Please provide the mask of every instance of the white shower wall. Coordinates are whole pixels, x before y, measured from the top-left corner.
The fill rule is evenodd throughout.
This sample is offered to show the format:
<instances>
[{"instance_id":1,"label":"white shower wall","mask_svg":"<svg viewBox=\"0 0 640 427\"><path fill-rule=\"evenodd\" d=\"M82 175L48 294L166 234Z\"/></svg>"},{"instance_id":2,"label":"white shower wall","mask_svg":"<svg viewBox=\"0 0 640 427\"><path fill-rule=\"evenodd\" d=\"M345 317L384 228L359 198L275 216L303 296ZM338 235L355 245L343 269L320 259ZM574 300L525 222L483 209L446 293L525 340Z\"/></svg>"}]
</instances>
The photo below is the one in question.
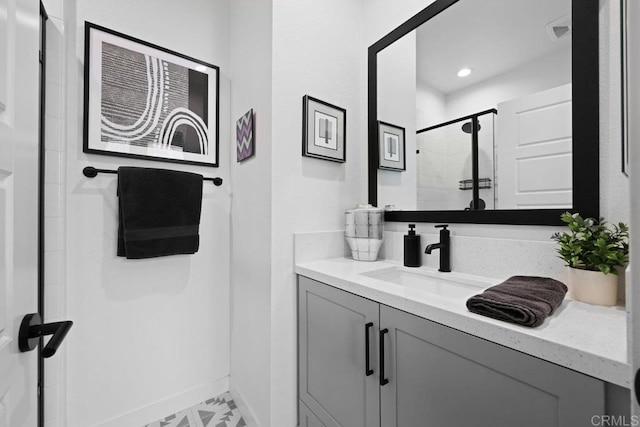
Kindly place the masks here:
<instances>
[{"instance_id":1,"label":"white shower wall","mask_svg":"<svg viewBox=\"0 0 640 427\"><path fill-rule=\"evenodd\" d=\"M49 17L46 28L46 71L45 140L45 249L44 257L45 265L45 322L51 322L65 320L66 312L65 294L66 290L65 276L64 229L65 205L64 189L66 176L63 172L65 163L65 99L63 95L66 86L65 71L64 29L63 0L42 0ZM65 370L66 350L63 344L54 357L46 359L44 384L45 402L45 427L66 426L64 405L65 387Z\"/></svg>"}]
</instances>

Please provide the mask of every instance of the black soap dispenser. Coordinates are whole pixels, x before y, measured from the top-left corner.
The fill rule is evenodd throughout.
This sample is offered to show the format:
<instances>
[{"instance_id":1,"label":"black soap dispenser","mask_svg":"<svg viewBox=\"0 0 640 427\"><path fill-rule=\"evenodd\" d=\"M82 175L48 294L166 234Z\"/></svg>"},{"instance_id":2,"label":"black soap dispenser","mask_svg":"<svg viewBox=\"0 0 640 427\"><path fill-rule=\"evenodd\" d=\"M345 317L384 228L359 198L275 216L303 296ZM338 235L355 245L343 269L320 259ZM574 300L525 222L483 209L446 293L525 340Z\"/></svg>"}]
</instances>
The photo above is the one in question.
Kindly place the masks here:
<instances>
[{"instance_id":1,"label":"black soap dispenser","mask_svg":"<svg viewBox=\"0 0 640 427\"><path fill-rule=\"evenodd\" d=\"M420 235L417 235L415 231L415 224L409 224L409 230L408 234L404 236L404 266L411 267L421 267L421 257L422 257L420 241Z\"/></svg>"}]
</instances>

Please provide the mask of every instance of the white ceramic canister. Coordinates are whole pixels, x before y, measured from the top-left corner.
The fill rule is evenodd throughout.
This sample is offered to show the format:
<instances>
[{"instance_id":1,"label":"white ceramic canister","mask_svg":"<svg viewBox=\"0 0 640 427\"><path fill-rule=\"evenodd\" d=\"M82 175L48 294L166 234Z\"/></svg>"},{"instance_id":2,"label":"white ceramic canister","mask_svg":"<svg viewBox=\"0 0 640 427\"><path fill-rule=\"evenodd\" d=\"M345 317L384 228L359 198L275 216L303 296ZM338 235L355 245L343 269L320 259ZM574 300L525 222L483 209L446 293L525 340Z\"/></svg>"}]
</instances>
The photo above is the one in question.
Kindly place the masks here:
<instances>
[{"instance_id":1,"label":"white ceramic canister","mask_svg":"<svg viewBox=\"0 0 640 427\"><path fill-rule=\"evenodd\" d=\"M353 209L350 209L345 212L345 236L351 250L353 259L361 261L375 261L383 241L384 225L384 209L362 204Z\"/></svg>"}]
</instances>

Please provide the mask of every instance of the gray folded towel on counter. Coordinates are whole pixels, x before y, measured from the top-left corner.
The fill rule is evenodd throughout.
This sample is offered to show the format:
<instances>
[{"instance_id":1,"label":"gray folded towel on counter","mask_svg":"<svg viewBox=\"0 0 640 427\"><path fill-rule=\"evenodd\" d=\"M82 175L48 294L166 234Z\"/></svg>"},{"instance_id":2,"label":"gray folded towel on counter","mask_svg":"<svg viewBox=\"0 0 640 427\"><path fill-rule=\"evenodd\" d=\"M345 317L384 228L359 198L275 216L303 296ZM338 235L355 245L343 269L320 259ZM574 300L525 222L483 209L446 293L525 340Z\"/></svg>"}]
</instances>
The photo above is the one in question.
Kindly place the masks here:
<instances>
[{"instance_id":1,"label":"gray folded towel on counter","mask_svg":"<svg viewBox=\"0 0 640 427\"><path fill-rule=\"evenodd\" d=\"M469 298L466 303L468 309L472 312L489 317L530 327L536 327L542 324L547 317L562 303L568 288L562 283L552 278L528 276L513 276L502 283L487 289L482 293Z\"/></svg>"}]
</instances>

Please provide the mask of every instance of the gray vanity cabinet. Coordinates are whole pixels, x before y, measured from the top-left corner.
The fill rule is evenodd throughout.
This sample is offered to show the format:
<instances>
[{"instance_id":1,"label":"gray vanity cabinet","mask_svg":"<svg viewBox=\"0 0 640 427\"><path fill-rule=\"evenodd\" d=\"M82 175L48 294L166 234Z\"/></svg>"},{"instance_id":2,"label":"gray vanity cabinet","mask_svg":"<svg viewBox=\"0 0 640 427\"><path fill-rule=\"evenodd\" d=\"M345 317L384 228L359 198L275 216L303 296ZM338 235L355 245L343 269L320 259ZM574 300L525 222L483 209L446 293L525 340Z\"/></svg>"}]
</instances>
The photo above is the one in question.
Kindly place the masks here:
<instances>
[{"instance_id":1,"label":"gray vanity cabinet","mask_svg":"<svg viewBox=\"0 0 640 427\"><path fill-rule=\"evenodd\" d=\"M378 378L375 374L366 375L366 358L365 351L367 334L369 338L370 369L378 370L375 354L379 314L379 303L348 293L304 277L299 277L298 297L299 303L299 389L301 426L315 426L315 421L310 421L303 404L317 417L322 426L331 427L379 427L379 391Z\"/></svg>"},{"instance_id":2,"label":"gray vanity cabinet","mask_svg":"<svg viewBox=\"0 0 640 427\"><path fill-rule=\"evenodd\" d=\"M380 326L390 331L384 335L385 375L389 382L380 388L381 398L381 426L388 427L428 426L440 427L472 426L477 427L513 426L524 427L579 427L591 425L591 417L605 413L604 383L596 379L456 330L381 304L380 309Z\"/></svg>"},{"instance_id":3,"label":"gray vanity cabinet","mask_svg":"<svg viewBox=\"0 0 640 427\"><path fill-rule=\"evenodd\" d=\"M300 276L299 283L299 370L300 427L355 427L494 427L501 426L536 427L580 427L591 424L592 416L605 414L605 383L599 380L453 329ZM370 375L366 375L366 331L369 336ZM384 374L380 367L384 355Z\"/></svg>"}]
</instances>

